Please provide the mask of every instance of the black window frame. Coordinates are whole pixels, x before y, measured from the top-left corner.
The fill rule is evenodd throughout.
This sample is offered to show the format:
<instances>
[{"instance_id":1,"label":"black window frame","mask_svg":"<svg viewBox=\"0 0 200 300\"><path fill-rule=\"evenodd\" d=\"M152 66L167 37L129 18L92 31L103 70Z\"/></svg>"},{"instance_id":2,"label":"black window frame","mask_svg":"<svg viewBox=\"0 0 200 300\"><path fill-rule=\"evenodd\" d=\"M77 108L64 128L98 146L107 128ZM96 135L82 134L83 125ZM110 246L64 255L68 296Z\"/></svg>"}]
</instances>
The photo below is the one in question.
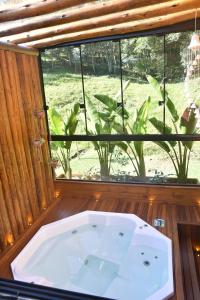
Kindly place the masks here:
<instances>
[{"instance_id":1,"label":"black window frame","mask_svg":"<svg viewBox=\"0 0 200 300\"><path fill-rule=\"evenodd\" d=\"M0 299L3 300L16 300L20 299L35 300L107 300L111 300L113 299L102 297L70 291L54 288L35 284L23 282L22 281L6 279L0 278Z\"/></svg>"},{"instance_id":2,"label":"black window frame","mask_svg":"<svg viewBox=\"0 0 200 300\"><path fill-rule=\"evenodd\" d=\"M163 129L163 134L145 134L141 135L121 134L111 134L107 135L103 134L97 135L91 135L87 134L87 125L86 112L85 110L86 131L86 135L74 135L70 136L62 135L51 135L50 133L48 121L48 113L47 115L48 107L46 101L44 86L42 63L42 54L45 50L57 48L64 47L72 46L79 47L80 51L81 68L83 91L84 93L84 87L82 65L81 49L81 45L98 42L104 41L108 41L119 42L120 56L120 63L121 73L120 77L121 81L121 88L123 77L122 72L121 49L120 44L122 39L128 39L137 37L156 36L163 36L164 42L164 82L163 80L164 88L164 99L165 97L165 38L166 34L181 32L190 31L194 30L194 20L191 20L183 22L174 25L162 27L161 28L119 35L115 35L103 37L94 38L72 42L63 43L53 46L45 47L40 49L39 59L39 63L40 75L44 105L44 109L46 113L46 121L48 133L48 142L50 148L50 142L52 141L56 142L61 141L75 141L79 142L84 141L88 142L95 141L103 141L107 142L122 141L148 141L152 142L161 141L200 141L200 134L165 134L165 126ZM165 184L153 183L156 185L183 186L193 186L198 187L200 184L177 184L169 183ZM165 125L165 105L163 105L163 119ZM200 29L200 17L197 20L197 29ZM77 181L76 179L66 179L64 180ZM122 105L124 110L123 99L123 92L122 95ZM140 183L147 185L152 185L152 183ZM130 184L141 184L139 183L134 183L134 182ZM85 99L83 95L84 104L85 103ZM88 181L86 180L78 180L81 181ZM123 121L124 124L124 118Z\"/></svg>"}]
</instances>

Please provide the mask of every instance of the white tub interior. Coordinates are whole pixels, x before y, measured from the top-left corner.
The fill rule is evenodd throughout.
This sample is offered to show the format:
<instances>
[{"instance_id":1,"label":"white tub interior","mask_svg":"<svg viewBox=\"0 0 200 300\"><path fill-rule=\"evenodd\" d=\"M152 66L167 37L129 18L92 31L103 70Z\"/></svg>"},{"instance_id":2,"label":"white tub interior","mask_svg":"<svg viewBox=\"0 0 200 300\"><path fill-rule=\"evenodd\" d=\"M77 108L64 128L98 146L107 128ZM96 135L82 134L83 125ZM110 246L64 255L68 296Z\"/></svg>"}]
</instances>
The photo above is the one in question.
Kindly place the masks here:
<instances>
[{"instance_id":1,"label":"white tub interior","mask_svg":"<svg viewBox=\"0 0 200 300\"><path fill-rule=\"evenodd\" d=\"M166 237L136 216L131 214L123 214L96 212L92 212L88 211L42 227L29 243L12 263L11 265L15 279L42 284L64 289L118 299L127 300L135 300L153 299L157 300L166 299L173 293L173 282L171 241Z\"/></svg>"}]
</instances>

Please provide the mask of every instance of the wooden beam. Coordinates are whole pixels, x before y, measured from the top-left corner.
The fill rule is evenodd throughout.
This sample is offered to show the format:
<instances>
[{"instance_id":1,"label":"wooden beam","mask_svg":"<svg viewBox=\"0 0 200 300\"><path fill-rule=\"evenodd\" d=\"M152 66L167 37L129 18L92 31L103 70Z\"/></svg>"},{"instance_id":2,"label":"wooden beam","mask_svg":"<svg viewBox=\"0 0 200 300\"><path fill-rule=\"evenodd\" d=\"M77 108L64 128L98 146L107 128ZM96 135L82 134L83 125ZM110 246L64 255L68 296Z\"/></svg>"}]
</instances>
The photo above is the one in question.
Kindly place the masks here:
<instances>
[{"instance_id":1,"label":"wooden beam","mask_svg":"<svg viewBox=\"0 0 200 300\"><path fill-rule=\"evenodd\" d=\"M21 25L9 28L0 30L0 37L3 37L21 33L34 30L67 23L92 18L122 11L141 7L145 7L147 5L152 5L160 3L166 2L166 0L148 0L150 1L144 0L113 0L111 1L98 3L92 5L74 9L69 12L70 13L65 13L61 15L57 15L49 17L41 18L41 20L32 20L26 24ZM168 0L171 1L173 0Z\"/></svg>"},{"instance_id":2,"label":"wooden beam","mask_svg":"<svg viewBox=\"0 0 200 300\"><path fill-rule=\"evenodd\" d=\"M24 3L19 4L11 8L3 9L0 10L0 22L6 22L11 21L38 16L58 11L62 9L68 8L82 4L89 2L93 2L96 0L47 0L49 1L44 0L40 0L40 1Z\"/></svg>"},{"instance_id":3,"label":"wooden beam","mask_svg":"<svg viewBox=\"0 0 200 300\"><path fill-rule=\"evenodd\" d=\"M190 9L195 9L200 1L198 0L176 0L172 1L168 1L168 2L152 6L147 6L143 8L134 9L107 15L102 17L93 18L91 19L78 22L70 23L61 27L56 27L51 29L51 27L46 31L37 31L34 33L22 36L9 39L9 41L19 44L38 40L65 34L82 31L93 29L110 25L114 25L127 22L140 20L147 19L154 17L162 16L166 10L169 14L184 11Z\"/></svg>"},{"instance_id":4,"label":"wooden beam","mask_svg":"<svg viewBox=\"0 0 200 300\"><path fill-rule=\"evenodd\" d=\"M34 42L27 43L26 45L33 46L37 48L43 48L51 46L68 42L76 41L99 37L112 36L110 35L124 34L132 32L138 32L172 25L185 21L190 20L194 18L194 10L187 10L187 11L176 13L155 18L146 19L141 21L137 21L118 24L118 25L102 27L95 29L85 31L72 34L62 35L58 37L41 40Z\"/></svg>"},{"instance_id":5,"label":"wooden beam","mask_svg":"<svg viewBox=\"0 0 200 300\"><path fill-rule=\"evenodd\" d=\"M0 50L6 50L29 55L37 56L39 55L39 51L36 49L29 47L25 46L21 46L11 43L0 42Z\"/></svg>"}]
</instances>

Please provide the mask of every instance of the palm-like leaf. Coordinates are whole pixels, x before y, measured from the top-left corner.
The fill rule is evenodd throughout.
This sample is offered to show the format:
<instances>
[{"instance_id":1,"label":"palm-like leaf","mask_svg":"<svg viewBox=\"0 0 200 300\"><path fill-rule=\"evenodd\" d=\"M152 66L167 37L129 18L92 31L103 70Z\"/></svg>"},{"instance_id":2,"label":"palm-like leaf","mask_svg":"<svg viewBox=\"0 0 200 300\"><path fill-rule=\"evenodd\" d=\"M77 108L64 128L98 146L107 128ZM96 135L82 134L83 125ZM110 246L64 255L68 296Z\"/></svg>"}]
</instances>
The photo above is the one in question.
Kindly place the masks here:
<instances>
[{"instance_id":1,"label":"palm-like leaf","mask_svg":"<svg viewBox=\"0 0 200 300\"><path fill-rule=\"evenodd\" d=\"M137 112L136 120L135 121L133 125L132 132L132 134L145 134L147 131L147 125L149 109L151 101L151 99L150 97L145 101L144 102L140 108Z\"/></svg>"},{"instance_id":2,"label":"palm-like leaf","mask_svg":"<svg viewBox=\"0 0 200 300\"><path fill-rule=\"evenodd\" d=\"M66 121L65 123L60 113L54 109L50 109L49 114L50 122L52 130L55 135L74 135L77 127L78 121L78 116L80 107L78 103L76 103L73 108L70 112L67 119L67 123ZM60 158L61 164L65 173L68 173L68 177L71 178L70 157L70 153L72 142L72 141L60 141L52 143L52 149L57 152L58 157Z\"/></svg>"},{"instance_id":3,"label":"palm-like leaf","mask_svg":"<svg viewBox=\"0 0 200 300\"><path fill-rule=\"evenodd\" d=\"M196 130L197 119L196 117L193 109L186 108L181 118L180 126L183 134L194 134ZM192 141L186 141L181 143L185 146L190 150L191 150L194 142Z\"/></svg>"},{"instance_id":4,"label":"palm-like leaf","mask_svg":"<svg viewBox=\"0 0 200 300\"><path fill-rule=\"evenodd\" d=\"M63 121L61 115L55 110L57 109L51 108L53 109L49 109L48 115L50 120L51 127L53 134L58 135L64 134L63 133Z\"/></svg>"},{"instance_id":5,"label":"palm-like leaf","mask_svg":"<svg viewBox=\"0 0 200 300\"><path fill-rule=\"evenodd\" d=\"M90 123L89 124L89 133L96 134L94 133L101 134L102 132L102 124L100 115L95 105L87 95L86 98L87 103L86 104L87 108L87 112Z\"/></svg>"},{"instance_id":6,"label":"palm-like leaf","mask_svg":"<svg viewBox=\"0 0 200 300\"><path fill-rule=\"evenodd\" d=\"M173 122L177 122L179 120L179 116L174 104L170 98L169 97L167 91L164 91L164 90L161 84L153 77L149 75L148 74L147 79L148 81L157 93L161 100L164 101L171 115Z\"/></svg>"}]
</instances>

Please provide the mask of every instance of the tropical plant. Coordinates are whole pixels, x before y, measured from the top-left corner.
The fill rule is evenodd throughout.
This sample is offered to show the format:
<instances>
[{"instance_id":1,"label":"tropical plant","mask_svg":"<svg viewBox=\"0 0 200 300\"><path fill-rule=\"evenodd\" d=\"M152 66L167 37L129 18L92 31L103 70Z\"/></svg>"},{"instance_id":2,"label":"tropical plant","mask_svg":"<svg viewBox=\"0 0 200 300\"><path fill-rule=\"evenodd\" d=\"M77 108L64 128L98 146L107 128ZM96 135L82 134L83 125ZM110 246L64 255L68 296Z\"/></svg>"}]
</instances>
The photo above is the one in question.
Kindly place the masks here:
<instances>
[{"instance_id":1,"label":"tropical plant","mask_svg":"<svg viewBox=\"0 0 200 300\"><path fill-rule=\"evenodd\" d=\"M94 95L95 99L99 101L104 104L104 111L99 111L97 107L93 101L87 96L86 98L87 106L87 112L90 123L89 124L89 128L88 133L92 135L106 134L110 134L122 127L122 125L117 121L122 114L122 110L121 106L118 106L117 101L110 97L106 95ZM112 157L116 146L118 145L122 148L127 148L126 144L122 142L100 141L92 141L94 148L97 152L100 166L101 179L108 180L110 174ZM128 116L128 114L125 110L125 116Z\"/></svg>"},{"instance_id":2,"label":"tropical plant","mask_svg":"<svg viewBox=\"0 0 200 300\"><path fill-rule=\"evenodd\" d=\"M74 135L78 124L78 116L80 108L79 104L77 102L74 106L66 116L66 118L63 118L59 112L55 109L53 108L49 110L49 115L52 133L56 135ZM69 179L71 178L72 174L71 165L70 167L71 157L71 153L72 141L59 141L55 142L51 143L52 150L54 150L60 162L64 172L65 176Z\"/></svg>"},{"instance_id":3,"label":"tropical plant","mask_svg":"<svg viewBox=\"0 0 200 300\"><path fill-rule=\"evenodd\" d=\"M149 114L149 110L151 101L151 99L149 96L148 98L136 112L136 117L134 117L132 122L132 118L130 115L128 119L126 127L127 127L127 133L130 133L134 135L146 134L147 132L147 123ZM133 142L127 142L128 146L126 153L129 155L131 161L137 176L144 177L146 176L145 162L144 159L144 142L142 141L135 141ZM130 155L128 149L130 149L132 154L134 158L134 161Z\"/></svg>"},{"instance_id":4,"label":"tropical plant","mask_svg":"<svg viewBox=\"0 0 200 300\"><path fill-rule=\"evenodd\" d=\"M196 133L196 126L197 120L195 116L195 109L187 107L180 118L173 102L168 95L167 91L164 91L163 86L159 84L157 80L151 76L147 76L148 80L157 93L160 98L166 106L170 114L171 119L172 123L172 127L166 124L162 121L154 117L149 119L152 125L162 134L165 132L165 134L171 134L174 128L176 134L182 133L183 134L192 134ZM191 152L193 145L194 141L167 141L169 142L161 141L155 141L155 143L167 153L171 160L175 169L176 175L180 182L185 182L188 176L188 172Z\"/></svg>"},{"instance_id":5,"label":"tropical plant","mask_svg":"<svg viewBox=\"0 0 200 300\"><path fill-rule=\"evenodd\" d=\"M95 95L94 97L98 100L104 104L105 112L97 112L96 107L91 102L89 106L93 105L93 112L97 113L98 117L93 124L100 124L100 126L95 126L96 134L111 134L112 130L116 133L135 134L145 134L147 131L147 126L148 116L151 99L150 96L136 112L135 117L129 114L127 110L123 108L124 119L125 123L125 127L122 126L122 120L120 121L119 117L122 117L122 107L118 105L117 100L112 98L105 95ZM134 170L139 177L145 177L146 174L145 167L143 143L142 141L137 141L133 142L117 142L109 143L109 149L108 153L112 153L113 155L114 147L112 146L117 146L127 154L129 158L132 163ZM110 169L107 163L105 165L105 156L107 159L109 155L103 155L98 153L100 164L102 166L107 165L106 170L109 175ZM125 87L126 89L130 82L126 82ZM110 166L112 155L110 155L109 166ZM117 98L118 94L114 97Z\"/></svg>"}]
</instances>

